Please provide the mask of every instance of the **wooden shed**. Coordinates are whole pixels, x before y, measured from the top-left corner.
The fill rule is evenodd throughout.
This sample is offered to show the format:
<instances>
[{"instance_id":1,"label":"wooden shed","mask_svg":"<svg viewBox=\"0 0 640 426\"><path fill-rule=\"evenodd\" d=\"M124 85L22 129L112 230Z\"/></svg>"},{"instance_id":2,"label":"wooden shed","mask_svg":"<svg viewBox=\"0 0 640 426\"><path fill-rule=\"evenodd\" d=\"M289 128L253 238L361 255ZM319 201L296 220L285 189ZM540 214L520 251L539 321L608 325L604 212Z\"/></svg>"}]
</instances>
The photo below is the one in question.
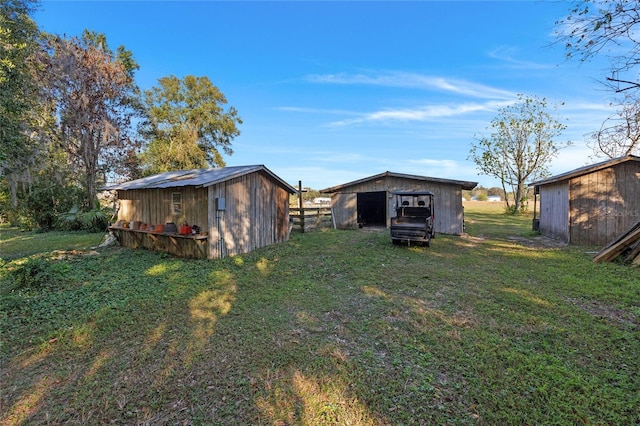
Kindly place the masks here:
<instances>
[{"instance_id":1,"label":"wooden shed","mask_svg":"<svg viewBox=\"0 0 640 426\"><path fill-rule=\"evenodd\" d=\"M383 173L351 182L324 189L319 192L331 194L331 205L333 218L336 228L350 229L362 226L379 226L390 227L391 218L395 215L394 197L390 194L396 191L429 191L434 194L435 214L435 232L446 234L460 234L464 232L464 216L462 202L462 190L472 190L478 182L461 181L397 173L387 171Z\"/></svg>"},{"instance_id":2,"label":"wooden shed","mask_svg":"<svg viewBox=\"0 0 640 426\"><path fill-rule=\"evenodd\" d=\"M640 220L640 157L631 155L587 166L543 180L530 183L539 201L539 217L533 221L543 235L569 243L580 245L605 245Z\"/></svg>"},{"instance_id":3,"label":"wooden shed","mask_svg":"<svg viewBox=\"0 0 640 426\"><path fill-rule=\"evenodd\" d=\"M119 206L117 226L110 227L121 245L134 248L138 247L167 252L181 257L218 258L249 252L257 248L289 240L289 196L296 190L261 164L221 168L186 170L168 172L120 184L111 185L103 189L117 191ZM180 233L180 228L185 222L193 229L189 232ZM178 232L168 228L175 225Z\"/></svg>"}]
</instances>

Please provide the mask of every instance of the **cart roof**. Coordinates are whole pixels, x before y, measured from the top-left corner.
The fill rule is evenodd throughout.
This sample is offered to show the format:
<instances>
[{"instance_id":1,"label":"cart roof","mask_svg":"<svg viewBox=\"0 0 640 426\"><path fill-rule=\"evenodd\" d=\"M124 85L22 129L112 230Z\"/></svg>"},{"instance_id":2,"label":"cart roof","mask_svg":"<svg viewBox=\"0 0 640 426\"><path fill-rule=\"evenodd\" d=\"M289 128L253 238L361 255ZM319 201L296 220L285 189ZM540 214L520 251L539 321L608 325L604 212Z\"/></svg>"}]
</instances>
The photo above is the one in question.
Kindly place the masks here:
<instances>
[{"instance_id":1,"label":"cart roof","mask_svg":"<svg viewBox=\"0 0 640 426\"><path fill-rule=\"evenodd\" d=\"M435 195L432 192L428 191L404 191L400 192L392 192L393 195L406 196L422 196L424 195L431 196Z\"/></svg>"}]
</instances>

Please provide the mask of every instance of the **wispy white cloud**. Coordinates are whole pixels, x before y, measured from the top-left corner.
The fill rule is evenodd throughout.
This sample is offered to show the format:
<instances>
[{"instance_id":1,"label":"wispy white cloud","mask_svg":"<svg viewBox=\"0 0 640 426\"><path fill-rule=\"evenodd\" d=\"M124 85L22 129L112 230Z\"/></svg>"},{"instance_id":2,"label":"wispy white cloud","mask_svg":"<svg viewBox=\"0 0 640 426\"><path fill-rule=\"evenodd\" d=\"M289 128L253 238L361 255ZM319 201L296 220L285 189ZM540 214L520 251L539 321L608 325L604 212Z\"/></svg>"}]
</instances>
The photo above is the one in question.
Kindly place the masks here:
<instances>
[{"instance_id":1,"label":"wispy white cloud","mask_svg":"<svg viewBox=\"0 0 640 426\"><path fill-rule=\"evenodd\" d=\"M556 67L556 64L546 64L530 61L520 59L516 58L519 52L517 48L510 46L499 46L488 53L489 57L507 63L515 68L530 69L547 69Z\"/></svg>"},{"instance_id":2,"label":"wispy white cloud","mask_svg":"<svg viewBox=\"0 0 640 426\"><path fill-rule=\"evenodd\" d=\"M344 151L342 152L315 152L310 155L311 160L317 163L344 163L349 164L379 161L379 159L374 156L368 156L361 153Z\"/></svg>"},{"instance_id":3,"label":"wispy white cloud","mask_svg":"<svg viewBox=\"0 0 640 426\"><path fill-rule=\"evenodd\" d=\"M454 169L459 166L456 161L448 159L435 159L424 158L420 159L409 160L409 163L421 166L427 166L441 168L450 169Z\"/></svg>"},{"instance_id":4,"label":"wispy white cloud","mask_svg":"<svg viewBox=\"0 0 640 426\"><path fill-rule=\"evenodd\" d=\"M388 170L421 176L426 176L461 180L478 181L478 174L474 164L469 161L462 160L427 158L420 158L418 159L398 162L397 160L387 167Z\"/></svg>"},{"instance_id":5,"label":"wispy white cloud","mask_svg":"<svg viewBox=\"0 0 640 426\"><path fill-rule=\"evenodd\" d=\"M345 115L349 115L358 114L356 112L340 109L325 109L321 108L301 107L285 106L280 107L276 107L275 110L281 111L292 112L306 113L317 114L328 114Z\"/></svg>"},{"instance_id":6,"label":"wispy white cloud","mask_svg":"<svg viewBox=\"0 0 640 426\"><path fill-rule=\"evenodd\" d=\"M288 166L277 168L274 172L291 184L297 187L298 180L302 181L303 187L310 187L318 190L356 180L365 177L361 171L354 170L354 167L346 168L340 165L334 166L330 165L327 167L316 167L312 166L298 167L290 167ZM372 172L371 174L380 173L378 172Z\"/></svg>"},{"instance_id":7,"label":"wispy white cloud","mask_svg":"<svg viewBox=\"0 0 640 426\"><path fill-rule=\"evenodd\" d=\"M563 132L563 136L575 143L582 143L587 135L592 132L598 130L606 119L615 113L615 108L606 103L586 102L575 101L564 105L557 113L566 119L565 123L568 128Z\"/></svg>"},{"instance_id":8,"label":"wispy white cloud","mask_svg":"<svg viewBox=\"0 0 640 426\"><path fill-rule=\"evenodd\" d=\"M403 164L405 170L409 173L434 177L438 177L458 179L466 179L473 180L476 171L471 167L466 166L460 161L449 159L420 158L418 159L411 160ZM464 169L468 169L465 174Z\"/></svg>"},{"instance_id":9,"label":"wispy white cloud","mask_svg":"<svg viewBox=\"0 0 640 426\"><path fill-rule=\"evenodd\" d=\"M334 74L319 74L309 75L305 79L310 82L320 84L366 85L404 88L454 93L460 95L486 99L511 99L517 95L513 92L465 80L446 77L396 71L383 73L357 74L342 73Z\"/></svg>"},{"instance_id":10,"label":"wispy white cloud","mask_svg":"<svg viewBox=\"0 0 640 426\"><path fill-rule=\"evenodd\" d=\"M586 144L578 144L562 149L558 152L558 156L551 161L549 169L551 174L554 175L567 172L572 170L592 163L595 161L592 157L594 153Z\"/></svg>"},{"instance_id":11,"label":"wispy white cloud","mask_svg":"<svg viewBox=\"0 0 640 426\"><path fill-rule=\"evenodd\" d=\"M329 126L338 127L377 122L396 122L400 121L405 122L428 121L448 117L480 112L494 111L513 102L511 101L491 101L484 103L467 103L456 105L429 105L416 108L388 109L361 114L360 117L332 122Z\"/></svg>"},{"instance_id":12,"label":"wispy white cloud","mask_svg":"<svg viewBox=\"0 0 640 426\"><path fill-rule=\"evenodd\" d=\"M610 113L615 111L615 107L613 107L610 103L604 102L575 102L571 104L571 110L578 111L590 111L602 113Z\"/></svg>"}]
</instances>

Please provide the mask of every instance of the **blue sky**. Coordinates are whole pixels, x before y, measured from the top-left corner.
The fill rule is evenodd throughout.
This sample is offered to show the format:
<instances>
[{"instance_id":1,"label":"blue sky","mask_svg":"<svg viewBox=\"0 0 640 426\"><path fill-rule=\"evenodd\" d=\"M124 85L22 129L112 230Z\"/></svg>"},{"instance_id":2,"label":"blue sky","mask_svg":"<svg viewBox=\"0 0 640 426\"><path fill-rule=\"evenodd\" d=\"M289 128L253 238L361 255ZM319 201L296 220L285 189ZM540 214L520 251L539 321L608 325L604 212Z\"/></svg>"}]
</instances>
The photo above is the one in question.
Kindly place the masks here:
<instances>
[{"instance_id":1,"label":"blue sky","mask_svg":"<svg viewBox=\"0 0 640 426\"><path fill-rule=\"evenodd\" d=\"M320 189L388 171L434 177L476 181L485 186L497 185L490 177L479 175L467 153L478 136L491 134L488 127L500 108L514 101L519 93L538 96L560 105L556 116L568 126L559 141L572 140L574 145L563 150L550 168L554 175L594 162L583 135L598 129L603 120L613 112L600 82L608 67L602 62L579 63L565 61L562 45L554 44L554 22L566 16L570 3L561 1L492 1L326 2L112 1L44 1L34 18L43 31L70 36L79 35L85 28L105 34L112 49L122 44L131 51L141 66L135 77L141 89L149 89L163 76L207 76L223 92L242 118L241 135L233 141L234 155L224 157L228 165L263 164L294 186L301 179L304 186Z\"/></svg>"}]
</instances>

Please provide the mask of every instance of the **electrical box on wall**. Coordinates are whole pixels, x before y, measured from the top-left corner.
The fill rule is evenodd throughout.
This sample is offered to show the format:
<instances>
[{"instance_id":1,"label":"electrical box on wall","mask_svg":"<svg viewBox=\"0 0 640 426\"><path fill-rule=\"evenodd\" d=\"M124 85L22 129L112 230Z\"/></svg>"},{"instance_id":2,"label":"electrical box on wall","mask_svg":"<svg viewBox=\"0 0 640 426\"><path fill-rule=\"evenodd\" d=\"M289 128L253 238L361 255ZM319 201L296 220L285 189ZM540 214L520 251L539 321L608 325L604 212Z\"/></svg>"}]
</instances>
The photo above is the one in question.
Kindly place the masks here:
<instances>
[{"instance_id":1,"label":"electrical box on wall","mask_svg":"<svg viewBox=\"0 0 640 426\"><path fill-rule=\"evenodd\" d=\"M216 203L216 210L220 211L224 211L226 209L226 205L225 198L223 197L219 197L215 199Z\"/></svg>"}]
</instances>

